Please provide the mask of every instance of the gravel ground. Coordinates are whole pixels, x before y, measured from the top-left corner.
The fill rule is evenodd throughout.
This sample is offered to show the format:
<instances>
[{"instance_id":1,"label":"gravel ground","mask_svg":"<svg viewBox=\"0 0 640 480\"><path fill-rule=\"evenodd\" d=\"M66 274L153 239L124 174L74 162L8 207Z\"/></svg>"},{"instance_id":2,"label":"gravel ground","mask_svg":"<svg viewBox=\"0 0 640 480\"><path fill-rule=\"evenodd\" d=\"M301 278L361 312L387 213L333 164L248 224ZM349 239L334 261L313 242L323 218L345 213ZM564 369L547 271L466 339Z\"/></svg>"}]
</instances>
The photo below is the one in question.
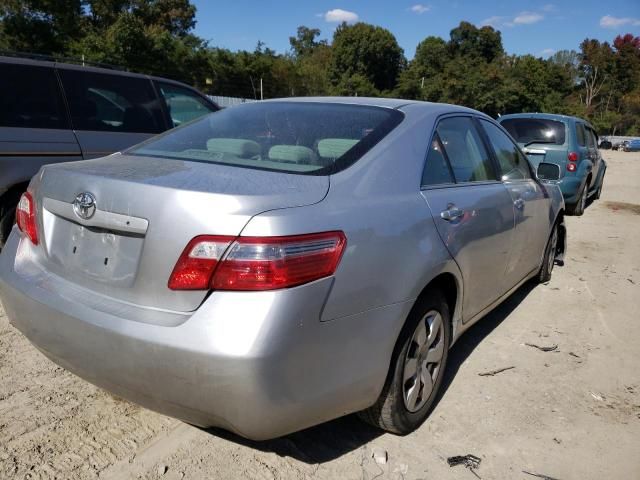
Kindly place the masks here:
<instances>
[{"instance_id":1,"label":"gravel ground","mask_svg":"<svg viewBox=\"0 0 640 480\"><path fill-rule=\"evenodd\" d=\"M524 286L500 307L468 331L453 348L444 393L427 422L410 436L398 437L371 429L350 416L270 442L252 443L221 431L204 431L115 398L51 363L10 325L0 306L0 478L119 479L243 478L474 479L473 473L461 466L448 467L446 457L471 453L482 459L475 473L484 479L534 479L524 471L561 479L640 479L640 257L640 154L604 151L609 166L602 198L589 207L583 217L568 217L569 251L564 268L557 268L550 283L538 287ZM371 456L376 449L387 453L387 463L377 463ZM530 347L527 343L559 347L549 353ZM493 376L479 376L483 372L506 367L516 367Z\"/></svg>"}]
</instances>

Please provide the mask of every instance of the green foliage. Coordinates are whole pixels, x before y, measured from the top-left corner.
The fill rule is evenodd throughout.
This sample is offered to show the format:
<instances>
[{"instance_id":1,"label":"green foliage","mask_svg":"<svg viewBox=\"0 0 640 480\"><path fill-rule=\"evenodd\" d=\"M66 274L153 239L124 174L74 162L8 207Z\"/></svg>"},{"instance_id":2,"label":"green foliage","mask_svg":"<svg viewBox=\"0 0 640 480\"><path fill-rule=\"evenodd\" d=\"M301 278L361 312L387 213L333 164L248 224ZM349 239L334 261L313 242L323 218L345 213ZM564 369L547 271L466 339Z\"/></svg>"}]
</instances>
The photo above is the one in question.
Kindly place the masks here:
<instances>
[{"instance_id":1,"label":"green foliage","mask_svg":"<svg viewBox=\"0 0 640 480\"><path fill-rule=\"evenodd\" d=\"M332 59L330 67L330 78L335 91L344 94L355 94L355 91L349 93L348 86L352 83L360 87L371 88L379 91L392 90L395 86L398 74L403 64L403 52L394 36L386 29L360 22L353 25L341 24L336 30L333 37L332 52Z\"/></svg>"},{"instance_id":2,"label":"green foliage","mask_svg":"<svg viewBox=\"0 0 640 480\"><path fill-rule=\"evenodd\" d=\"M500 32L489 26L479 28L468 22L462 22L450 32L449 40L427 35L417 46L415 56L409 63L392 33L383 28L363 23L339 25L330 42L320 39L320 29L299 26L295 35L289 37L290 51L280 55L259 42L254 51L232 51L212 46L192 33L196 20L196 7L188 0L0 0L0 49L48 54L58 57L75 56L90 61L111 64L135 71L174 78L191 84L208 93L249 98L318 95L396 96L403 98L466 105L494 116L512 112L535 111L570 114L588 118L601 133L640 134L640 38L629 34L617 36L611 43L585 38L578 50L559 51L546 60L532 55L506 55Z\"/></svg>"}]
</instances>

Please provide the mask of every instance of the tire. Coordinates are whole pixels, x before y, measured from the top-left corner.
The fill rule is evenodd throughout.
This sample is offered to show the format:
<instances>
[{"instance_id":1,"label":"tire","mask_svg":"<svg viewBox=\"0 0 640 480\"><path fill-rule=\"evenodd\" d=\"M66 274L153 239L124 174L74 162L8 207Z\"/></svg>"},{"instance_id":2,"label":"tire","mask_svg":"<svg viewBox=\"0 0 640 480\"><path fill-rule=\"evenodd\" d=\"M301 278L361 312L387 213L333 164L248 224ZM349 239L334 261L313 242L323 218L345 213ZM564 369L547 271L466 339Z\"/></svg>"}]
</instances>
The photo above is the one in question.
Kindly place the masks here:
<instances>
[{"instance_id":1,"label":"tire","mask_svg":"<svg viewBox=\"0 0 640 480\"><path fill-rule=\"evenodd\" d=\"M579 197L575 205L574 205L569 209L571 214L575 216L583 216L586 207L588 192L588 182L586 182L582 189Z\"/></svg>"},{"instance_id":2,"label":"tire","mask_svg":"<svg viewBox=\"0 0 640 480\"><path fill-rule=\"evenodd\" d=\"M602 191L604 180L604 178L605 174L603 174L598 188L595 194L594 195L594 200L596 200L600 199Z\"/></svg>"},{"instance_id":3,"label":"tire","mask_svg":"<svg viewBox=\"0 0 640 480\"><path fill-rule=\"evenodd\" d=\"M389 432L402 435L412 432L424 422L436 400L446 367L450 343L451 327L450 312L444 296L439 290L433 290L420 299L413 308L399 337L394 352L388 376L380 396L374 405L358 414L364 421Z\"/></svg>"},{"instance_id":4,"label":"tire","mask_svg":"<svg viewBox=\"0 0 640 480\"><path fill-rule=\"evenodd\" d=\"M555 259L559 237L559 229L557 224L555 224L550 235L546 246L542 264L536 278L538 283L546 283L551 279L553 268L555 264Z\"/></svg>"}]
</instances>

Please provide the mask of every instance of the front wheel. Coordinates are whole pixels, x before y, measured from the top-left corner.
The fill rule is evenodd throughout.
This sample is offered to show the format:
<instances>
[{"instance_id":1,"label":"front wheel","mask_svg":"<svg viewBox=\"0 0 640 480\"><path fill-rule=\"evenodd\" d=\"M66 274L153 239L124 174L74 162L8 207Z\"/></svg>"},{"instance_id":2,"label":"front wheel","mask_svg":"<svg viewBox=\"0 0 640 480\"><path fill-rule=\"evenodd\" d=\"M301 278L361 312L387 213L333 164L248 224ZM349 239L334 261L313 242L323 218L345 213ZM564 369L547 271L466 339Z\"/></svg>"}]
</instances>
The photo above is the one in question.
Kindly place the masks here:
<instances>
[{"instance_id":1,"label":"front wheel","mask_svg":"<svg viewBox=\"0 0 640 480\"><path fill-rule=\"evenodd\" d=\"M451 323L449 310L443 294L438 290L434 290L420 299L411 312L397 342L387 380L380 396L373 406L358 414L362 419L371 424L390 432L402 435L408 434L420 426L428 415L434 403L444 375L450 342Z\"/></svg>"}]
</instances>

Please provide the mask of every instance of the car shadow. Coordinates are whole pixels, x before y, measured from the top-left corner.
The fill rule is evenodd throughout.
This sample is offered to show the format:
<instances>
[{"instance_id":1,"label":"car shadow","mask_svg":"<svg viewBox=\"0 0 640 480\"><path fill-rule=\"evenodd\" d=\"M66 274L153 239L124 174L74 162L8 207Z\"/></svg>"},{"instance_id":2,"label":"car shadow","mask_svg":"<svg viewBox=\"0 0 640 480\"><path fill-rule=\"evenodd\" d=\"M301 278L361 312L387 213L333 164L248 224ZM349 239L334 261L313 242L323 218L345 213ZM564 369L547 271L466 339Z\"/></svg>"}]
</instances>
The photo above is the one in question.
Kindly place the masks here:
<instances>
[{"instance_id":1,"label":"car shadow","mask_svg":"<svg viewBox=\"0 0 640 480\"><path fill-rule=\"evenodd\" d=\"M360 448L386 433L363 422L352 414L305 430L267 441L252 441L218 428L202 429L210 434L260 451L274 453L283 457L290 457L308 464L319 464L331 461ZM475 349L497 326L501 324L536 286L531 282L527 282L492 312L468 329L455 344L450 352L445 375L435 406L446 393L460 367Z\"/></svg>"}]
</instances>

